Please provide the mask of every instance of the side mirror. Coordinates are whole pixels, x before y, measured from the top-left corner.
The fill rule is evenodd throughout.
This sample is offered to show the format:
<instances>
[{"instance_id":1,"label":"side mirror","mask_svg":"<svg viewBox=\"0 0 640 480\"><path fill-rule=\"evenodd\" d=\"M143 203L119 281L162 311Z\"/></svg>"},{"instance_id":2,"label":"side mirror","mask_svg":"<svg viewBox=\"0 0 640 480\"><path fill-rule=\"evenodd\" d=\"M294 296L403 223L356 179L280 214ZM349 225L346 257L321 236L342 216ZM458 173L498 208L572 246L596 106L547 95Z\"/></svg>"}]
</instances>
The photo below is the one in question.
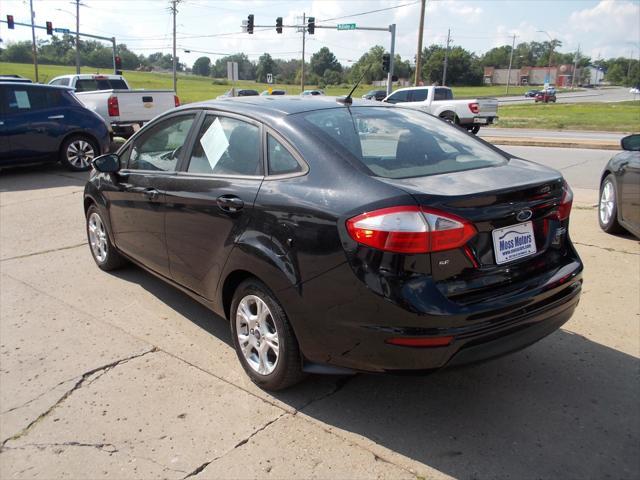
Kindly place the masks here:
<instances>
[{"instance_id":1,"label":"side mirror","mask_svg":"<svg viewBox=\"0 0 640 480\"><path fill-rule=\"evenodd\" d=\"M95 158L92 164L95 169L100 172L105 173L114 173L120 171L120 159L118 155L114 153L110 153Z\"/></svg>"},{"instance_id":2,"label":"side mirror","mask_svg":"<svg viewBox=\"0 0 640 480\"><path fill-rule=\"evenodd\" d=\"M621 139L621 145L623 150L628 151L640 151L640 134L633 134L628 136Z\"/></svg>"}]
</instances>

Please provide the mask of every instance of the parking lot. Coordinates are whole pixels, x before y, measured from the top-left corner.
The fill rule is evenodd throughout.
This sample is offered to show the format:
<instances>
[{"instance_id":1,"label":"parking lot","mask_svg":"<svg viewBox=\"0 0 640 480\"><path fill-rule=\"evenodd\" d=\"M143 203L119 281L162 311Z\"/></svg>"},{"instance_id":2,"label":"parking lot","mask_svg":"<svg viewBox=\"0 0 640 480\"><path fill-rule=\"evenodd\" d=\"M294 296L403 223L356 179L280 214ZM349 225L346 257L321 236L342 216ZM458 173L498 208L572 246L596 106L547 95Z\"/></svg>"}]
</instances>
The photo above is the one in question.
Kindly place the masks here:
<instances>
[{"instance_id":1,"label":"parking lot","mask_svg":"<svg viewBox=\"0 0 640 480\"><path fill-rule=\"evenodd\" d=\"M595 205L599 172L613 151L509 147L515 153L561 169L576 192L571 223L571 236L585 264L583 297L575 315L561 330L519 353L480 365L423 376L356 375L349 377L313 377L298 386L273 396L257 388L247 379L233 351L228 323L178 291L134 266L109 275L95 266L86 243L81 195L87 173L70 173L57 165L5 170L0 175L0 478L466 478L470 479L605 478L631 479L640 476L640 411L637 404L640 397L640 244L631 236L610 236L599 230Z\"/></svg>"}]
</instances>

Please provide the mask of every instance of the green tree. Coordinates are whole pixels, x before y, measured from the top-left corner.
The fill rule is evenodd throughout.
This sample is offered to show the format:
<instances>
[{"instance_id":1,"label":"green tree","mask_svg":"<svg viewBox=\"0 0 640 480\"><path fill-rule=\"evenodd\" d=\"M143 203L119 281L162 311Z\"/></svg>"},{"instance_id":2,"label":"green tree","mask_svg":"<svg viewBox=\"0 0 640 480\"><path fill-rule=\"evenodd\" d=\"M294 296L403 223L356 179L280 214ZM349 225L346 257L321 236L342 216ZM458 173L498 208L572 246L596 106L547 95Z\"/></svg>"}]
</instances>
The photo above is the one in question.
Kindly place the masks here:
<instances>
[{"instance_id":1,"label":"green tree","mask_svg":"<svg viewBox=\"0 0 640 480\"><path fill-rule=\"evenodd\" d=\"M267 74L272 73L275 77L277 65L272 58L269 53L265 53L259 58L256 70L256 81L258 82L267 83Z\"/></svg>"},{"instance_id":2,"label":"green tree","mask_svg":"<svg viewBox=\"0 0 640 480\"><path fill-rule=\"evenodd\" d=\"M293 59L289 60L275 59L276 69L277 73L276 77L277 83L290 84L294 84L295 82L297 72L300 68L301 64L301 60Z\"/></svg>"},{"instance_id":3,"label":"green tree","mask_svg":"<svg viewBox=\"0 0 640 480\"><path fill-rule=\"evenodd\" d=\"M509 62L511 54L511 46L507 45L502 46L493 48L484 54L480 59L482 66L490 66L498 68L506 68L509 66Z\"/></svg>"},{"instance_id":4,"label":"green tree","mask_svg":"<svg viewBox=\"0 0 640 480\"><path fill-rule=\"evenodd\" d=\"M196 75L205 76L209 76L211 72L211 61L209 57L202 56L197 59L194 63L192 68L192 72Z\"/></svg>"},{"instance_id":5,"label":"green tree","mask_svg":"<svg viewBox=\"0 0 640 480\"><path fill-rule=\"evenodd\" d=\"M368 52L361 56L359 60L351 67L349 82L353 83L361 78L364 73L363 83L370 83L375 80L383 80L386 76L382 69L382 57L385 52L384 46L377 45L372 47Z\"/></svg>"},{"instance_id":6,"label":"green tree","mask_svg":"<svg viewBox=\"0 0 640 480\"><path fill-rule=\"evenodd\" d=\"M23 41L24 42L9 43L3 51L2 57L2 61L6 62L25 63L30 63L33 61L32 52L31 42Z\"/></svg>"},{"instance_id":7,"label":"green tree","mask_svg":"<svg viewBox=\"0 0 640 480\"><path fill-rule=\"evenodd\" d=\"M483 73L479 60L473 53L466 50L459 46L456 46L449 49L447 70L447 85L479 85L482 83ZM431 45L430 47L423 49L422 55L423 61L423 77L428 83L442 82L444 66L445 48L438 45Z\"/></svg>"},{"instance_id":8,"label":"green tree","mask_svg":"<svg viewBox=\"0 0 640 480\"><path fill-rule=\"evenodd\" d=\"M332 52L326 47L322 47L319 51L313 54L310 60L310 65L311 71L320 77L323 77L326 70L340 72L342 71L342 67Z\"/></svg>"},{"instance_id":9,"label":"green tree","mask_svg":"<svg viewBox=\"0 0 640 480\"><path fill-rule=\"evenodd\" d=\"M238 53L217 59L212 69L212 76L218 78L227 78L227 62L238 62L238 73L239 79L246 80L250 80L255 79L255 71L256 67L244 53Z\"/></svg>"}]
</instances>

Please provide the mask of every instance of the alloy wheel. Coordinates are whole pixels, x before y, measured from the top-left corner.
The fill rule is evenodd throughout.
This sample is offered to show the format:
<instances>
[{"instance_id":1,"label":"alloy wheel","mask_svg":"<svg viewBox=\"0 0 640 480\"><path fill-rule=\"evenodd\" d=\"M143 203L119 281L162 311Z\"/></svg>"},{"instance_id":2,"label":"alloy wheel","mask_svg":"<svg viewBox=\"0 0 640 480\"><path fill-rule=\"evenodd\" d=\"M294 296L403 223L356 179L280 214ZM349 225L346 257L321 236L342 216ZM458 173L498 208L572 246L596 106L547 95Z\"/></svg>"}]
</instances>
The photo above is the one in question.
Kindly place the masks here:
<instances>
[{"instance_id":1,"label":"alloy wheel","mask_svg":"<svg viewBox=\"0 0 640 480\"><path fill-rule=\"evenodd\" d=\"M241 352L250 368L261 375L269 375L276 368L279 356L279 341L277 329L270 310L266 303L260 297L253 295L247 295L241 299L238 305L235 319L237 336Z\"/></svg>"},{"instance_id":2,"label":"alloy wheel","mask_svg":"<svg viewBox=\"0 0 640 480\"><path fill-rule=\"evenodd\" d=\"M106 261L108 253L107 240L107 236L106 231L99 215L94 212L89 216L88 223L89 240L92 252L94 256L99 263L103 263Z\"/></svg>"},{"instance_id":3,"label":"alloy wheel","mask_svg":"<svg viewBox=\"0 0 640 480\"><path fill-rule=\"evenodd\" d=\"M77 139L70 143L67 148L66 155L68 162L74 167L81 169L88 167L90 163L95 157L95 152L93 146L85 140Z\"/></svg>"},{"instance_id":4,"label":"alloy wheel","mask_svg":"<svg viewBox=\"0 0 640 480\"><path fill-rule=\"evenodd\" d=\"M599 212L601 223L604 225L608 225L611 220L615 206L615 192L613 184L609 181L606 181L603 185L599 206Z\"/></svg>"}]
</instances>

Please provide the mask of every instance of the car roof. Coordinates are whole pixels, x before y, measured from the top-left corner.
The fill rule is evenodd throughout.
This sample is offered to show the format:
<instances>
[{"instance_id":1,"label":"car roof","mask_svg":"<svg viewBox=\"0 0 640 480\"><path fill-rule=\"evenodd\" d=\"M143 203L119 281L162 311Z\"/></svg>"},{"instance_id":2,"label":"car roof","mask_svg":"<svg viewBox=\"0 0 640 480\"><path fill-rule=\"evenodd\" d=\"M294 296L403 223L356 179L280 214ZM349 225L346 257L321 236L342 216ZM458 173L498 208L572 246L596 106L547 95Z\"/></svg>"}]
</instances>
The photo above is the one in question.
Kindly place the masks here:
<instances>
[{"instance_id":1,"label":"car roof","mask_svg":"<svg viewBox=\"0 0 640 480\"><path fill-rule=\"evenodd\" d=\"M270 96L231 97L218 100L213 100L183 105L180 109L200 108L207 109L214 109L241 114L263 120L283 117L288 115L313 111L340 108L349 108L345 105L338 102L336 96L316 96L312 98L295 95L284 95ZM380 108L393 108L393 105L375 103L354 98L352 107Z\"/></svg>"},{"instance_id":2,"label":"car roof","mask_svg":"<svg viewBox=\"0 0 640 480\"><path fill-rule=\"evenodd\" d=\"M41 84L24 82L8 81L2 81L0 78L0 85L5 86L11 86L15 87L16 86L34 88L56 89L61 90L72 91L73 89L69 87L65 86L55 85Z\"/></svg>"},{"instance_id":3,"label":"car roof","mask_svg":"<svg viewBox=\"0 0 640 480\"><path fill-rule=\"evenodd\" d=\"M123 75L108 74L104 74L96 73L94 74L70 74L54 77L51 81L58 79L65 78L77 78L81 80L92 79L98 77L110 79L123 79Z\"/></svg>"}]
</instances>

